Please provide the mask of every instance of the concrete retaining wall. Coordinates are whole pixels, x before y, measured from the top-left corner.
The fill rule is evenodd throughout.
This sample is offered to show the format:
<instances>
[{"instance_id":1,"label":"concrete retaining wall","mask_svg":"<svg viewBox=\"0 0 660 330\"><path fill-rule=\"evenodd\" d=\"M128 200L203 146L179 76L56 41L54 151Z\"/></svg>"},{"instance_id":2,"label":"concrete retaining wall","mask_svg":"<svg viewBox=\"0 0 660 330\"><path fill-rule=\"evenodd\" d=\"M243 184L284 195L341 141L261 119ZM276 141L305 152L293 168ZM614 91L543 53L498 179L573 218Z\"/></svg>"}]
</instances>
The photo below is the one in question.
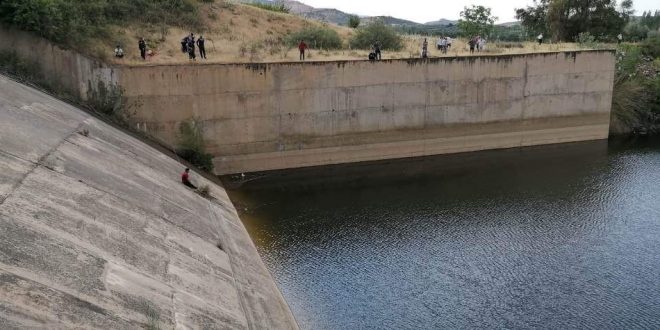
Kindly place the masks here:
<instances>
[{"instance_id":1,"label":"concrete retaining wall","mask_svg":"<svg viewBox=\"0 0 660 330\"><path fill-rule=\"evenodd\" d=\"M222 174L406 157L606 138L608 133L615 59L612 51L583 51L511 55L409 60L321 62L309 63L227 64L125 67L121 69L120 81L134 115L133 120L137 126L171 143L175 143L178 124L193 117L202 125L208 150L215 155L216 173Z\"/></svg>"},{"instance_id":2,"label":"concrete retaining wall","mask_svg":"<svg viewBox=\"0 0 660 330\"><path fill-rule=\"evenodd\" d=\"M115 69L95 59L82 55L75 51L58 46L46 40L22 31L0 28L0 50L16 52L21 57L29 62L38 64L46 79L56 86L86 101L91 95L92 91L97 90L99 82L107 86L111 84L117 84L117 74Z\"/></svg>"},{"instance_id":3,"label":"concrete retaining wall","mask_svg":"<svg viewBox=\"0 0 660 330\"><path fill-rule=\"evenodd\" d=\"M48 78L86 99L99 83L121 85L132 125L173 146L177 144L178 127L183 121L195 119L202 128L208 151L213 154L217 174L225 174L352 162L599 139L608 137L614 70L614 53L609 50L447 58L389 60L376 62L360 61L248 64L151 65L112 67L25 33L0 30L0 49L10 49L41 64Z\"/></svg>"}]
</instances>

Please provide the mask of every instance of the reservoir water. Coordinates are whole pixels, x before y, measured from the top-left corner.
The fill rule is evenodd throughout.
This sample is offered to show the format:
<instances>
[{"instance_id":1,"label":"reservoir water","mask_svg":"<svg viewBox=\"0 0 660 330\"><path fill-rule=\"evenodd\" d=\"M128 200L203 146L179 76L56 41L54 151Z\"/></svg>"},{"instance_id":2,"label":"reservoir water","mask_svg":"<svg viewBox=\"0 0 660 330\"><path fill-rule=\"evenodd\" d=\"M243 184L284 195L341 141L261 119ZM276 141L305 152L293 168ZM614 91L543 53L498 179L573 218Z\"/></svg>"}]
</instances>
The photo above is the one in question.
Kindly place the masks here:
<instances>
[{"instance_id":1,"label":"reservoir water","mask_svg":"<svg viewBox=\"0 0 660 330\"><path fill-rule=\"evenodd\" d=\"M230 193L261 254L303 329L445 329L449 328L660 329L660 140L592 142L374 163L295 170L257 176Z\"/></svg>"}]
</instances>

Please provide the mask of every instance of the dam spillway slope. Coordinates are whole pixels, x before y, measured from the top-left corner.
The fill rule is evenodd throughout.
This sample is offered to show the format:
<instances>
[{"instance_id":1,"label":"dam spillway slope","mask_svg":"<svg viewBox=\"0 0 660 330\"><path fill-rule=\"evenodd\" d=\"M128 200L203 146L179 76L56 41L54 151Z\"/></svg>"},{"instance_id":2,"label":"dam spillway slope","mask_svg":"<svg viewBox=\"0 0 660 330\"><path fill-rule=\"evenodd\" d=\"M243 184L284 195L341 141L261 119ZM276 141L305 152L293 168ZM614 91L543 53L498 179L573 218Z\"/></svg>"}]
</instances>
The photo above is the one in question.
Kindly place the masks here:
<instances>
[{"instance_id":1,"label":"dam spillway slope","mask_svg":"<svg viewBox=\"0 0 660 330\"><path fill-rule=\"evenodd\" d=\"M144 143L72 106L0 75L0 328L101 328L105 329L172 328L292 329L297 327L291 312L263 263L223 188L196 175L193 180L210 186L213 200L205 199L180 184L179 177L183 165Z\"/></svg>"}]
</instances>

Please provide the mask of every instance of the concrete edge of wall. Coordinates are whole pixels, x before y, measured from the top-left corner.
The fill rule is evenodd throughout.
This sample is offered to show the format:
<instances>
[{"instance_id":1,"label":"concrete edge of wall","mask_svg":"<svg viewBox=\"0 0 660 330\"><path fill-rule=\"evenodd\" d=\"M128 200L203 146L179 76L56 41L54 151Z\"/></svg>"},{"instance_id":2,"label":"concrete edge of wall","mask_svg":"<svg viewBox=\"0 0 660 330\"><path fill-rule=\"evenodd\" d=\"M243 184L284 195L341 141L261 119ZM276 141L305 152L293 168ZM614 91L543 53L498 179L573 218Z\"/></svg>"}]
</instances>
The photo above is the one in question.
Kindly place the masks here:
<instances>
[{"instance_id":1,"label":"concrete edge of wall","mask_svg":"<svg viewBox=\"0 0 660 330\"><path fill-rule=\"evenodd\" d=\"M494 60L504 60L535 55L551 56L561 54L568 56L575 57L577 53L614 53L617 51L612 48L604 49L585 49L550 51L528 52L508 54L487 54L437 57L432 57L424 59L420 58L407 58L385 59L378 61L370 61L367 59L356 59L338 60L316 61L312 60L308 61L284 61L262 62L195 62L194 64L186 63L155 63L129 64L111 63L115 68L128 68L135 69L147 67L171 67L188 66L192 65L197 66L244 66L251 69L258 70L271 65L322 65L333 64L338 66L342 66L347 64L369 62L376 64L398 63L403 62L413 65L416 64L461 61Z\"/></svg>"}]
</instances>

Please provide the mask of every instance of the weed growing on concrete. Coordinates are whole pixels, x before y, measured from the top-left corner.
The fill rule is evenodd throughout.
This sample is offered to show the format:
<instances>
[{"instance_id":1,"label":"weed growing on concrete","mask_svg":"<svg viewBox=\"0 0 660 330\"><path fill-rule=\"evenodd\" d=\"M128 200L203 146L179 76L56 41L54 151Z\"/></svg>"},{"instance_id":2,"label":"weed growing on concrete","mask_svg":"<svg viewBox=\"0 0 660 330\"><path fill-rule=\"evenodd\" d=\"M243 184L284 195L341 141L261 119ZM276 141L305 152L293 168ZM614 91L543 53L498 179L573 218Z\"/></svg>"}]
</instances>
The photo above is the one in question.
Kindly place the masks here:
<instances>
[{"instance_id":1,"label":"weed growing on concrete","mask_svg":"<svg viewBox=\"0 0 660 330\"><path fill-rule=\"evenodd\" d=\"M197 190L198 194L207 199L211 197L210 193L210 189L209 185L203 184L205 185L200 185Z\"/></svg>"},{"instance_id":2,"label":"weed growing on concrete","mask_svg":"<svg viewBox=\"0 0 660 330\"><path fill-rule=\"evenodd\" d=\"M155 308L151 302L145 300L141 300L141 302L138 307L141 313L142 313L146 316L147 320L146 328L150 330L159 330L160 328L159 324L160 316L159 311Z\"/></svg>"},{"instance_id":3,"label":"weed growing on concrete","mask_svg":"<svg viewBox=\"0 0 660 330\"><path fill-rule=\"evenodd\" d=\"M199 121L193 118L180 123L179 128L178 145L175 151L178 156L184 159L200 169L205 171L212 172L213 168L212 155L205 152L205 149L203 137L203 130Z\"/></svg>"},{"instance_id":4,"label":"weed growing on concrete","mask_svg":"<svg viewBox=\"0 0 660 330\"><path fill-rule=\"evenodd\" d=\"M87 105L93 109L102 113L108 115L121 119L122 113L123 90L117 85L112 84L106 85L103 81L99 79L96 89L90 87L89 90L91 91Z\"/></svg>"}]
</instances>

